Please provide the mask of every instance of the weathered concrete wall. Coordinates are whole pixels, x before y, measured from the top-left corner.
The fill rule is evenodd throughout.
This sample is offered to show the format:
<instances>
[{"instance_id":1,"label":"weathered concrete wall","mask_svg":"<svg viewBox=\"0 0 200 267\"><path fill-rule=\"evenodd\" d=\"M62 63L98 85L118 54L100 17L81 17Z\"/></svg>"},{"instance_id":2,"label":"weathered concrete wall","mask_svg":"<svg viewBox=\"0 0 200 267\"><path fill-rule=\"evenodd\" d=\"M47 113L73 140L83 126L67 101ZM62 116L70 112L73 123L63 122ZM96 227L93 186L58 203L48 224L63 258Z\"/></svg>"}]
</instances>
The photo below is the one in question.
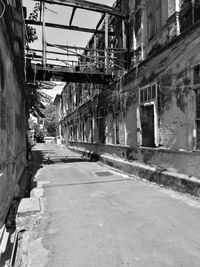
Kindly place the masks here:
<instances>
[{"instance_id":1,"label":"weathered concrete wall","mask_svg":"<svg viewBox=\"0 0 200 267\"><path fill-rule=\"evenodd\" d=\"M84 151L91 152L97 155L102 155L118 159L126 160L131 162L140 163L156 168L158 172L169 171L167 172L174 173L185 174L189 176L193 176L200 179L200 164L199 166L200 158L200 153L198 152L175 151L171 151L162 149L150 148L135 148L127 146L113 145L93 144L89 143L75 142L71 141L73 142L69 142L69 145L76 148L81 149Z\"/></svg>"},{"instance_id":2,"label":"weathered concrete wall","mask_svg":"<svg viewBox=\"0 0 200 267\"><path fill-rule=\"evenodd\" d=\"M18 24L18 30L15 34L21 33L21 36L18 36L18 41L20 38L21 46L9 42L12 40L8 38L7 18L8 14L5 12L6 19L1 18L0 23L0 227L4 220L11 201L18 189L17 187L17 183L21 176L25 166L26 166L26 128L27 122L24 87L23 80L24 67L23 62L24 58L21 58L16 69L16 57L24 53L23 40L23 30L20 31L20 27ZM9 19L10 19L9 23L12 24L12 18L10 15ZM10 10L10 6L6 6L7 9ZM15 23L13 20L13 28ZM9 32L9 36L13 33Z\"/></svg>"},{"instance_id":3,"label":"weathered concrete wall","mask_svg":"<svg viewBox=\"0 0 200 267\"><path fill-rule=\"evenodd\" d=\"M174 150L183 149L187 151L192 151L195 147L195 93L193 85L193 67L200 63L199 46L200 27L197 25L193 29L178 37L176 42L173 43L158 54L143 62L138 68L137 79L134 79L134 71L129 73L125 76L123 90L126 91L139 87L140 88L148 85L154 82L158 85L158 97L156 106L158 111L158 124L159 146ZM131 76L133 77L131 82Z\"/></svg>"}]
</instances>

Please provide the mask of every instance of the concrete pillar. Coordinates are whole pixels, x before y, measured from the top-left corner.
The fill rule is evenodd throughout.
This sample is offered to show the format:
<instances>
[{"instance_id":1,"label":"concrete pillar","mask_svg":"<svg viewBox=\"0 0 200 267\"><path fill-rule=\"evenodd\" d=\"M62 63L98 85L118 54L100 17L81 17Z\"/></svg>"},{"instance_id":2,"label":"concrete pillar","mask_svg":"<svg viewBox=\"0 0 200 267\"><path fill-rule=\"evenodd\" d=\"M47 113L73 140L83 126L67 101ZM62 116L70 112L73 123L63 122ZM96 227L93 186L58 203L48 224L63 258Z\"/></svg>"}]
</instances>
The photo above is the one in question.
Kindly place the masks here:
<instances>
[{"instance_id":1,"label":"concrete pillar","mask_svg":"<svg viewBox=\"0 0 200 267\"><path fill-rule=\"evenodd\" d=\"M42 59L43 67L46 68L46 41L45 26L45 2L42 2L42 15L43 13L42 17L43 15L42 22Z\"/></svg>"},{"instance_id":2,"label":"concrete pillar","mask_svg":"<svg viewBox=\"0 0 200 267\"><path fill-rule=\"evenodd\" d=\"M175 0L175 5L176 19L176 35L178 36L180 33L180 22L179 18L180 6L180 0Z\"/></svg>"},{"instance_id":3,"label":"concrete pillar","mask_svg":"<svg viewBox=\"0 0 200 267\"><path fill-rule=\"evenodd\" d=\"M108 13L106 13L105 18L105 65L106 75L108 72Z\"/></svg>"},{"instance_id":4,"label":"concrete pillar","mask_svg":"<svg viewBox=\"0 0 200 267\"><path fill-rule=\"evenodd\" d=\"M122 42L123 44L122 45L123 49L126 49L126 38L125 25L125 20L122 20Z\"/></svg>"},{"instance_id":5,"label":"concrete pillar","mask_svg":"<svg viewBox=\"0 0 200 267\"><path fill-rule=\"evenodd\" d=\"M143 6L142 8L141 21L141 26L142 34L141 39L142 37L141 44L141 59L143 60L145 57L144 51L144 47L146 42L146 19L147 17L146 10ZM144 6L144 3L143 4Z\"/></svg>"}]
</instances>

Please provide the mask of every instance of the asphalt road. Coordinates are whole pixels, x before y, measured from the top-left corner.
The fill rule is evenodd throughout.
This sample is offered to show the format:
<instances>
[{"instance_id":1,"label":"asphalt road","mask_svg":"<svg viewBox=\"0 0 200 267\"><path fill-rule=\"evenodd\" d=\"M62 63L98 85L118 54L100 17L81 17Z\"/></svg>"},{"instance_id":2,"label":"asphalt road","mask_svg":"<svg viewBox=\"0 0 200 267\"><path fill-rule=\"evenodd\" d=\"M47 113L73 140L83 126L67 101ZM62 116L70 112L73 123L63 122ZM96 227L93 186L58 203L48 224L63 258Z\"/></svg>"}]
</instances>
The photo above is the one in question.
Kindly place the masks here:
<instances>
[{"instance_id":1,"label":"asphalt road","mask_svg":"<svg viewBox=\"0 0 200 267\"><path fill-rule=\"evenodd\" d=\"M53 144L38 144L33 155L43 152L43 164L34 177L38 187L44 189L43 204L43 211L34 241L29 250L29 266L36 267L42 266L51 267L119 267L123 266L140 267L170 266L189 267L200 267L200 202L191 197L166 189L154 184L121 174L106 166L99 163L86 161L76 154L72 153L60 146Z\"/></svg>"}]
</instances>

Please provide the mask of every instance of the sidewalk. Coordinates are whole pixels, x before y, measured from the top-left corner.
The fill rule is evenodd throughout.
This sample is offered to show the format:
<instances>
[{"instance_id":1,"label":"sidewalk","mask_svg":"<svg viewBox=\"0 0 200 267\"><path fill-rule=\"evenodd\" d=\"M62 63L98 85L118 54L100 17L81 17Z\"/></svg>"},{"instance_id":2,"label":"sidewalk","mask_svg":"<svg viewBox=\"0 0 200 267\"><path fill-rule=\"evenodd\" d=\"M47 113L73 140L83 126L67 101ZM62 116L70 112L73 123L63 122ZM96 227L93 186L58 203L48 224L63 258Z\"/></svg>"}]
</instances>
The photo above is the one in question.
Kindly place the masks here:
<instances>
[{"instance_id":1,"label":"sidewalk","mask_svg":"<svg viewBox=\"0 0 200 267\"><path fill-rule=\"evenodd\" d=\"M177 191L190 194L196 197L200 197L200 179L183 174L175 173L176 172L171 172L157 168L143 164L136 161L131 162L124 160L120 158L114 157L111 155L103 155L105 154L97 155L91 151L83 149L76 147L69 146L68 148L72 151L79 153L85 157L92 159L97 159L102 162L108 165L126 173L150 181L170 188Z\"/></svg>"}]
</instances>

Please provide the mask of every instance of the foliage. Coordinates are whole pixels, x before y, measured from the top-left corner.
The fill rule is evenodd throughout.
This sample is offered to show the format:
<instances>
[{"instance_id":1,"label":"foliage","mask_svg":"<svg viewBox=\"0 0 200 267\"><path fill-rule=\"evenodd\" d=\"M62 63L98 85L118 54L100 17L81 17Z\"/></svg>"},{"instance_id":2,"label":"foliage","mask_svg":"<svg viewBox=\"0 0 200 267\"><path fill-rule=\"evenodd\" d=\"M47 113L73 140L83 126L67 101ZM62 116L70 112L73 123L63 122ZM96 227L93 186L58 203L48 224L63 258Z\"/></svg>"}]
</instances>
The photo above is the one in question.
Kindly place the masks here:
<instances>
[{"instance_id":1,"label":"foliage","mask_svg":"<svg viewBox=\"0 0 200 267\"><path fill-rule=\"evenodd\" d=\"M40 129L39 127L37 128L36 129L34 136L37 143L43 143L44 141L44 133L43 129Z\"/></svg>"},{"instance_id":2,"label":"foliage","mask_svg":"<svg viewBox=\"0 0 200 267\"><path fill-rule=\"evenodd\" d=\"M29 120L29 127L35 131L34 133L34 137L36 141L36 142L40 143L44 142L44 130L39 127L37 123L36 124L33 120Z\"/></svg>"},{"instance_id":3,"label":"foliage","mask_svg":"<svg viewBox=\"0 0 200 267\"><path fill-rule=\"evenodd\" d=\"M55 122L50 122L47 126L47 132L48 136L51 136L56 137L56 130L57 126Z\"/></svg>"},{"instance_id":4,"label":"foliage","mask_svg":"<svg viewBox=\"0 0 200 267\"><path fill-rule=\"evenodd\" d=\"M33 83L31 82L26 84L27 88L26 89L27 104L29 112L35 117L40 117L45 118L44 112L43 111L45 108L44 103L50 103L51 100L49 96L41 91L41 89L52 89L55 85L54 83L50 82L35 82ZM38 39L36 32L36 29L31 26L27 25L26 24L27 36L27 43L29 43L33 42ZM28 19L33 21L37 21L38 19L40 8L40 3L36 3L32 13L31 11ZM29 48L27 44L27 49ZM28 67L27 65L27 69L28 71Z\"/></svg>"},{"instance_id":5,"label":"foliage","mask_svg":"<svg viewBox=\"0 0 200 267\"><path fill-rule=\"evenodd\" d=\"M36 29L29 25L26 25L27 39L27 43L29 43L33 42L38 39L38 37L36 33ZM39 15L40 5L39 3L36 3L32 13L31 12L28 19L31 20L37 21L35 20L37 20Z\"/></svg>"},{"instance_id":6,"label":"foliage","mask_svg":"<svg viewBox=\"0 0 200 267\"><path fill-rule=\"evenodd\" d=\"M35 117L37 117L39 116L43 118L45 117L42 111L45 107L43 103L41 102L45 102L46 97L47 98L43 93L38 90L39 88L37 84L28 83L27 85L26 83L27 88L26 90L27 104L29 112Z\"/></svg>"},{"instance_id":7,"label":"foliage","mask_svg":"<svg viewBox=\"0 0 200 267\"><path fill-rule=\"evenodd\" d=\"M51 136L55 137L56 135L56 129L58 125L58 119L57 121L55 106L51 103L47 105L46 106L44 112L45 117L44 126L45 127L47 131L47 135L50 136Z\"/></svg>"}]
</instances>

